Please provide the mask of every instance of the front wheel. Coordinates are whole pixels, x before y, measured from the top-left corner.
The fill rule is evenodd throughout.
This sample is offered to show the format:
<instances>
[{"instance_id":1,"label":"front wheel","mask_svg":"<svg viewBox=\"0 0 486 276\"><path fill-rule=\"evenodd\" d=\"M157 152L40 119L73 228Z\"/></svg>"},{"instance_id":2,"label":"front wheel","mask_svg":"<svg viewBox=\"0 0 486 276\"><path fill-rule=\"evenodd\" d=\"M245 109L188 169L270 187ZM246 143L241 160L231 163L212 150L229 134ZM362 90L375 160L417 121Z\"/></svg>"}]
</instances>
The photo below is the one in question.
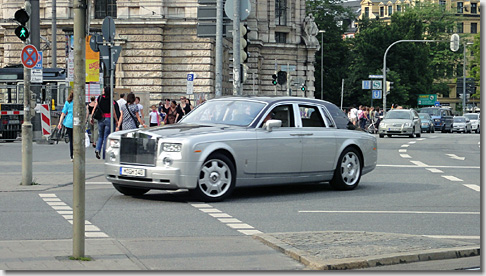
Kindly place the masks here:
<instances>
[{"instance_id":1,"label":"front wheel","mask_svg":"<svg viewBox=\"0 0 486 276\"><path fill-rule=\"evenodd\" d=\"M338 163L334 173L333 179L330 181L330 185L337 190L351 190L357 187L359 183L362 171L361 161L360 156L356 149L352 148L348 148L343 151L338 160Z\"/></svg>"},{"instance_id":2,"label":"front wheel","mask_svg":"<svg viewBox=\"0 0 486 276\"><path fill-rule=\"evenodd\" d=\"M196 188L190 191L193 195L200 200L206 202L213 202L222 201L230 195L234 189L236 180L236 171L233 163L228 157L220 153L216 153L209 156L200 169L198 181Z\"/></svg>"},{"instance_id":3,"label":"front wheel","mask_svg":"<svg viewBox=\"0 0 486 276\"><path fill-rule=\"evenodd\" d=\"M117 184L113 183L114 188L119 192L125 195L130 196L140 196L148 192L151 189L141 188L135 188L124 186Z\"/></svg>"}]
</instances>

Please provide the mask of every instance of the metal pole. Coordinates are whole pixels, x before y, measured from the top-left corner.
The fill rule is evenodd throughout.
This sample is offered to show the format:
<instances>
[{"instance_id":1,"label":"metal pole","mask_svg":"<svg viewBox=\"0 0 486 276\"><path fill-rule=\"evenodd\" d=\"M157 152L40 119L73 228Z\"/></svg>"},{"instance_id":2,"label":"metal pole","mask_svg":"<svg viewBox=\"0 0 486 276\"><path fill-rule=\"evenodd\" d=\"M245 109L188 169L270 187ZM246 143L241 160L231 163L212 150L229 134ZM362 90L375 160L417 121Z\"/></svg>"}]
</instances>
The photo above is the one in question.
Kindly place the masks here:
<instances>
[{"instance_id":1,"label":"metal pole","mask_svg":"<svg viewBox=\"0 0 486 276\"><path fill-rule=\"evenodd\" d=\"M444 41L450 42L447 40L398 40L400 41L396 41L393 43L386 49L383 60L383 70L382 68L383 74L383 84L382 84L385 89L382 90L384 90L383 95L383 116L387 115L386 114L386 88L386 58L387 54L391 47L398 43L405 42L446 42Z\"/></svg>"},{"instance_id":2,"label":"metal pole","mask_svg":"<svg viewBox=\"0 0 486 276\"><path fill-rule=\"evenodd\" d=\"M111 101L113 102L113 96L114 76L114 68L113 59L114 61L113 54L113 47L111 47L115 45L110 45L109 49L110 53L110 67L111 65L110 72L110 95ZM111 102L110 107L110 133L114 131L114 116L113 103L112 104ZM143 117L142 120L143 122Z\"/></svg>"},{"instance_id":3,"label":"metal pole","mask_svg":"<svg viewBox=\"0 0 486 276\"><path fill-rule=\"evenodd\" d=\"M343 104L343 100L344 88L344 79L342 79L342 83L341 98L341 103L340 107L342 111Z\"/></svg>"},{"instance_id":4,"label":"metal pole","mask_svg":"<svg viewBox=\"0 0 486 276\"><path fill-rule=\"evenodd\" d=\"M217 9L216 28L216 55L215 60L216 64L215 69L216 73L215 86L215 97L217 98L222 96L222 78L223 56L223 0L217 0L217 4L216 9Z\"/></svg>"},{"instance_id":5,"label":"metal pole","mask_svg":"<svg viewBox=\"0 0 486 276\"><path fill-rule=\"evenodd\" d=\"M240 77L241 79L240 70L240 0L234 0L234 9L233 32L233 95L241 96L241 82Z\"/></svg>"},{"instance_id":6,"label":"metal pole","mask_svg":"<svg viewBox=\"0 0 486 276\"><path fill-rule=\"evenodd\" d=\"M52 68L56 68L57 66L57 31L56 12L57 14L56 7L56 0L52 0L52 47Z\"/></svg>"},{"instance_id":7,"label":"metal pole","mask_svg":"<svg viewBox=\"0 0 486 276\"><path fill-rule=\"evenodd\" d=\"M463 56L464 60L463 71L463 105L462 109L463 111L463 115L465 114L466 110L466 73L466 48L467 44L468 43L464 42Z\"/></svg>"},{"instance_id":8,"label":"metal pole","mask_svg":"<svg viewBox=\"0 0 486 276\"><path fill-rule=\"evenodd\" d=\"M31 41L30 39L31 44L35 46L39 51L40 49L40 9L39 0L30 0L31 5L30 20L30 35ZM41 117L40 113L34 113L32 126L33 130L33 140L37 142L42 139L41 122ZM36 104L41 103L41 99L40 84L31 85L31 93L35 96L35 101L32 107L36 107Z\"/></svg>"},{"instance_id":9,"label":"metal pole","mask_svg":"<svg viewBox=\"0 0 486 276\"><path fill-rule=\"evenodd\" d=\"M85 120L86 116L85 99L85 81L86 77L85 66L85 51L86 27L85 23L86 17L86 0L75 0L74 5L74 93L73 106L74 104L73 119L73 155L74 159L73 170L73 257L78 258L84 257L85 251L85 134Z\"/></svg>"},{"instance_id":10,"label":"metal pole","mask_svg":"<svg viewBox=\"0 0 486 276\"><path fill-rule=\"evenodd\" d=\"M324 31L322 31L321 38L321 100L323 100L323 83L324 85L323 80L323 56L324 54L323 49L324 51L323 46L323 41Z\"/></svg>"},{"instance_id":11,"label":"metal pole","mask_svg":"<svg viewBox=\"0 0 486 276\"><path fill-rule=\"evenodd\" d=\"M31 94L30 87L31 69L24 67L24 116L23 114L24 121L22 125L22 185L32 185L32 150L33 130L31 120ZM31 8L30 1L25 1L25 8L27 13L30 14ZM30 44L30 39L25 40L25 45ZM30 25L30 20L27 24ZM30 30L30 26L26 26L29 28Z\"/></svg>"}]
</instances>

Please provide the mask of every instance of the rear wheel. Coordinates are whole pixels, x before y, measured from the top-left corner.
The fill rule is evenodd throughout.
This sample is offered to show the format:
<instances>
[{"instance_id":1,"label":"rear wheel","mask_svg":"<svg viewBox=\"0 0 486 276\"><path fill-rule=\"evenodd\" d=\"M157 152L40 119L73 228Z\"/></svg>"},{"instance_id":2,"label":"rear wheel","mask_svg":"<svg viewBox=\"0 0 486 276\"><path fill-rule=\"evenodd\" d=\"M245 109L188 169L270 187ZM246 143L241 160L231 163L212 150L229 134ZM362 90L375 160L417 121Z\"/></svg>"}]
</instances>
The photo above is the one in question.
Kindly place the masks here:
<instances>
[{"instance_id":1,"label":"rear wheel","mask_svg":"<svg viewBox=\"0 0 486 276\"><path fill-rule=\"evenodd\" d=\"M341 154L338 160L338 162L333 178L330 182L330 184L334 189L339 190L351 190L357 187L359 183L362 171L362 168L360 156L357 150L353 148L346 148Z\"/></svg>"},{"instance_id":2,"label":"rear wheel","mask_svg":"<svg viewBox=\"0 0 486 276\"><path fill-rule=\"evenodd\" d=\"M114 188L119 192L125 195L130 196L139 196L144 194L148 192L151 189L143 188L136 188L124 186L117 184L113 183Z\"/></svg>"},{"instance_id":3,"label":"rear wheel","mask_svg":"<svg viewBox=\"0 0 486 276\"><path fill-rule=\"evenodd\" d=\"M379 134L379 138L384 138L384 134Z\"/></svg>"},{"instance_id":4,"label":"rear wheel","mask_svg":"<svg viewBox=\"0 0 486 276\"><path fill-rule=\"evenodd\" d=\"M228 157L220 153L216 153L209 156L202 166L200 170L198 182L196 188L190 191L194 196L202 201L211 202L222 201L230 195L234 189L236 180L236 171L233 163Z\"/></svg>"}]
</instances>

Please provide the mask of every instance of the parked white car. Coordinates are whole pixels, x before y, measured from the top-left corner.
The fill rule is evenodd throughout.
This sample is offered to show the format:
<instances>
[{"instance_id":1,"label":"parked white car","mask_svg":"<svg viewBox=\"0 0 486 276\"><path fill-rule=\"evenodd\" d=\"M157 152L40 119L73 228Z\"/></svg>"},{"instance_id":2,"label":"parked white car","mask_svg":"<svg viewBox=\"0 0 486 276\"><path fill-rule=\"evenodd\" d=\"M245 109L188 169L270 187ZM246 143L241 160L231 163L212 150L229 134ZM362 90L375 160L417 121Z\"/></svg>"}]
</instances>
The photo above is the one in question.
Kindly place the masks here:
<instances>
[{"instance_id":1,"label":"parked white car","mask_svg":"<svg viewBox=\"0 0 486 276\"><path fill-rule=\"evenodd\" d=\"M469 119L471 123L472 131L475 131L476 133L480 133L480 113L467 113L463 116Z\"/></svg>"}]
</instances>

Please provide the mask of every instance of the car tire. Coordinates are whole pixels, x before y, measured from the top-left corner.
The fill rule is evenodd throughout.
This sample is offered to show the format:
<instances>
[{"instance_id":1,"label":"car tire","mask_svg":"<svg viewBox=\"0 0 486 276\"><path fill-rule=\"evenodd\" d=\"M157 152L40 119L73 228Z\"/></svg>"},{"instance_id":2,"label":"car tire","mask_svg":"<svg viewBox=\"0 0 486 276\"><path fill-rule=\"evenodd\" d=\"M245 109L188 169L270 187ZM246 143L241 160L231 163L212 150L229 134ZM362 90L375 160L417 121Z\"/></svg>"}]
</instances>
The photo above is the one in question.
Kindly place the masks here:
<instances>
[{"instance_id":1,"label":"car tire","mask_svg":"<svg viewBox=\"0 0 486 276\"><path fill-rule=\"evenodd\" d=\"M384 138L384 134L379 134L379 138Z\"/></svg>"},{"instance_id":2,"label":"car tire","mask_svg":"<svg viewBox=\"0 0 486 276\"><path fill-rule=\"evenodd\" d=\"M390 139L392 136L391 134L387 134L387 135Z\"/></svg>"},{"instance_id":3,"label":"car tire","mask_svg":"<svg viewBox=\"0 0 486 276\"><path fill-rule=\"evenodd\" d=\"M356 149L352 148L347 148L341 153L332 179L329 184L336 190L351 190L355 189L358 185L361 177L362 172L362 168L360 155Z\"/></svg>"},{"instance_id":4,"label":"car tire","mask_svg":"<svg viewBox=\"0 0 486 276\"><path fill-rule=\"evenodd\" d=\"M201 167L197 185L195 189L190 190L191 194L198 199L204 202L213 202L222 201L230 195L234 189L236 180L236 170L233 163L226 155L219 153L215 153L208 157Z\"/></svg>"},{"instance_id":5,"label":"car tire","mask_svg":"<svg viewBox=\"0 0 486 276\"><path fill-rule=\"evenodd\" d=\"M125 195L130 196L140 196L148 192L151 189L143 188L137 188L129 187L113 183L112 184L117 191Z\"/></svg>"}]
</instances>

